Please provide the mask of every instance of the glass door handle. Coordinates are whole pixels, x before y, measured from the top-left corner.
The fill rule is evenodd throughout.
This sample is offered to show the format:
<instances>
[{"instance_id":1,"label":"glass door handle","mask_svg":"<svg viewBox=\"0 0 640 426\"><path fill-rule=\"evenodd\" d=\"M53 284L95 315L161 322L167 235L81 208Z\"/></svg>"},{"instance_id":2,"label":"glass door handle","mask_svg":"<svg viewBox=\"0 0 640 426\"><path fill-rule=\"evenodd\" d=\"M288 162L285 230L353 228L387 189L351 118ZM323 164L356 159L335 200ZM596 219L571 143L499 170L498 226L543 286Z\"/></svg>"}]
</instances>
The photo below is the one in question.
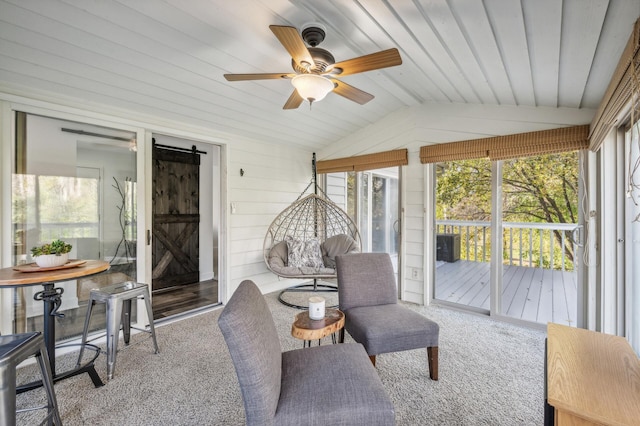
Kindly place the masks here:
<instances>
[{"instance_id":1,"label":"glass door handle","mask_svg":"<svg viewBox=\"0 0 640 426\"><path fill-rule=\"evenodd\" d=\"M583 226L581 225L576 226L571 232L571 241L579 247L583 247L584 246L584 242L582 240L582 232Z\"/></svg>"}]
</instances>

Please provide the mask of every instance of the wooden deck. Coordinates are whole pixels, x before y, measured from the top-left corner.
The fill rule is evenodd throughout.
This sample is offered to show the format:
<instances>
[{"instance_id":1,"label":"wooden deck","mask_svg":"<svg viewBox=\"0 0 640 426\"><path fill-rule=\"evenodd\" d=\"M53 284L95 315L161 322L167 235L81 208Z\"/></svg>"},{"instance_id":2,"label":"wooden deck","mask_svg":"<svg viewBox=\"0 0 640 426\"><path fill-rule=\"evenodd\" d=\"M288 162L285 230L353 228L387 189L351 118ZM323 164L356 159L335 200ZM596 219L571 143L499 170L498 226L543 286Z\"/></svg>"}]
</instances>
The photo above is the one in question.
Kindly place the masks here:
<instances>
[{"instance_id":1,"label":"wooden deck","mask_svg":"<svg viewBox=\"0 0 640 426\"><path fill-rule=\"evenodd\" d=\"M576 326L577 302L577 280L576 273L537 268L505 265L503 271L502 309L504 314L511 317L544 324L551 322L572 326ZM489 298L490 264L460 260L452 263L438 262L436 270L436 299L489 310Z\"/></svg>"}]
</instances>

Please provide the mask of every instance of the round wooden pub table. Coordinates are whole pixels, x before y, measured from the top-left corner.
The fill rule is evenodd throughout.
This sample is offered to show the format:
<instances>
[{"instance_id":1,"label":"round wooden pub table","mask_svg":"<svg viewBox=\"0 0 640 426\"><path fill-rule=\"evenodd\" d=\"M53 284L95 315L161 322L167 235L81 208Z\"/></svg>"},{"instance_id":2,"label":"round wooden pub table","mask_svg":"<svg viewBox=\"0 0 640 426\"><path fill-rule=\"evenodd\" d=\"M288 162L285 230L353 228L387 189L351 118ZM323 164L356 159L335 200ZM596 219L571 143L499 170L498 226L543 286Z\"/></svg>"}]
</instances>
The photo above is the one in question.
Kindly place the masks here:
<instances>
[{"instance_id":1,"label":"round wooden pub table","mask_svg":"<svg viewBox=\"0 0 640 426\"><path fill-rule=\"evenodd\" d=\"M344 327L345 319L344 313L337 309L327 308L325 312L325 318L318 320L313 320L309 318L309 311L304 311L296 315L291 331L292 336L303 340L303 347L311 346L311 340L318 340L318 344L320 344L321 339L329 335L332 335L332 342L336 344L336 338L335 333Z\"/></svg>"},{"instance_id":2,"label":"round wooden pub table","mask_svg":"<svg viewBox=\"0 0 640 426\"><path fill-rule=\"evenodd\" d=\"M55 288L55 283L90 276L108 270L110 266L108 262L95 260L70 260L65 266L53 268L40 268L35 264L28 264L0 269L0 288L13 288L37 285L43 285L43 290L34 294L34 300L42 301L44 306L43 315L43 335L47 349L54 382L83 373L88 373L96 388L104 384L95 370L94 362L99 353L99 348L95 347L96 351L96 356L85 364L66 372L56 373L55 364L55 317L64 317L63 313L58 312L62 302L63 288ZM21 387L17 392L23 392L41 386L43 382L35 382Z\"/></svg>"}]
</instances>

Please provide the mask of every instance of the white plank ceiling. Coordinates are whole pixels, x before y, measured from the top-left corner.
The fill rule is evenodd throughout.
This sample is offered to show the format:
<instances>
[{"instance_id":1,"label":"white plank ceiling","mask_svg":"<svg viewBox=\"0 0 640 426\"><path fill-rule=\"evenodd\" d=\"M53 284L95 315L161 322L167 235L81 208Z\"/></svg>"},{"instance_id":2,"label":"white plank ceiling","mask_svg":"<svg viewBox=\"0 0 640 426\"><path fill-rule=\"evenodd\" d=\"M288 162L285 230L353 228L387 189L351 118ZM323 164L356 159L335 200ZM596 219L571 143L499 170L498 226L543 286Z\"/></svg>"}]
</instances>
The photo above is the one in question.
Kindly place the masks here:
<instances>
[{"instance_id":1,"label":"white plank ceiling","mask_svg":"<svg viewBox=\"0 0 640 426\"><path fill-rule=\"evenodd\" d=\"M399 109L427 103L454 103L591 108L597 108L636 19L640 16L640 0L181 0L0 0L0 90L13 91L24 89L49 92L178 121L252 139L288 143L319 149ZM250 73L291 72L291 58L269 29L269 24L290 25L299 28L316 21L327 29L327 37L320 47L327 49L340 61L397 46L404 61L401 66L343 77L344 81L376 96L374 100L362 106L332 93L311 108L306 103L296 110L281 109L293 89L287 80L227 82L223 73Z\"/></svg>"}]
</instances>

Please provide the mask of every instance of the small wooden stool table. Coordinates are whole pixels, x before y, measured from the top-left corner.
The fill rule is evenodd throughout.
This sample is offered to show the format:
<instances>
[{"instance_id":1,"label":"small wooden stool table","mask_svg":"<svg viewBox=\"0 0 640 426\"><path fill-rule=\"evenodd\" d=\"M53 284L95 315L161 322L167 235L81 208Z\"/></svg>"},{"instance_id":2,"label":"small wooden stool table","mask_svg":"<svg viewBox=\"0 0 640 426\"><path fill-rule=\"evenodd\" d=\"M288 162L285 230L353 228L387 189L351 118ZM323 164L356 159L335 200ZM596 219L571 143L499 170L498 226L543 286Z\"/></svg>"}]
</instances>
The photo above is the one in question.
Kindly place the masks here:
<instances>
[{"instance_id":1,"label":"small wooden stool table","mask_svg":"<svg viewBox=\"0 0 640 426\"><path fill-rule=\"evenodd\" d=\"M331 334L333 344L337 343L335 333L344 327L345 319L344 313L337 309L327 308L325 312L325 318L318 320L313 320L309 318L309 312L305 311L297 314L294 322L292 325L291 333L293 337L303 340L303 348L311 345L311 340L318 340L319 344L321 339Z\"/></svg>"}]
</instances>

